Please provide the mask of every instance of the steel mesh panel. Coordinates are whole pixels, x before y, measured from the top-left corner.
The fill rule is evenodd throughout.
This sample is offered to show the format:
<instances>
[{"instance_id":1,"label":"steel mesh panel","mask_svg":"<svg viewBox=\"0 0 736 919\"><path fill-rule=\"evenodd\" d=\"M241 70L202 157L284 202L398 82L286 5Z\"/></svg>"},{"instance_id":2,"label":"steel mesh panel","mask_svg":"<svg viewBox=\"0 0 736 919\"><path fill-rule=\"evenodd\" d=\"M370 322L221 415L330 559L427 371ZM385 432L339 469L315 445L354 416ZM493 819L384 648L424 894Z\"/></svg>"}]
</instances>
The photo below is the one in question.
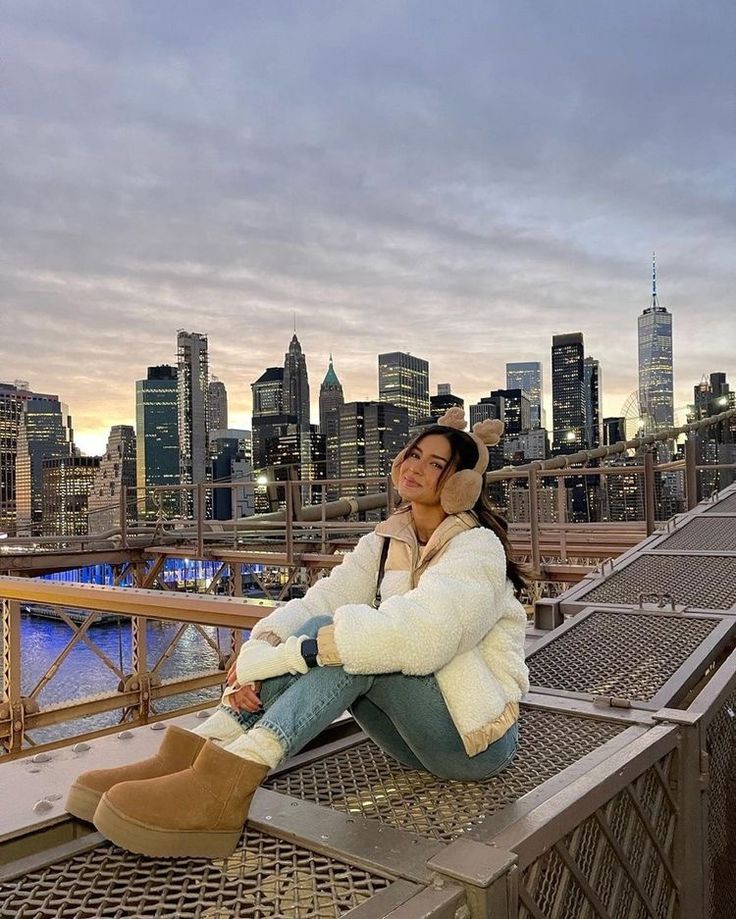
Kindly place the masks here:
<instances>
[{"instance_id":1,"label":"steel mesh panel","mask_svg":"<svg viewBox=\"0 0 736 919\"><path fill-rule=\"evenodd\" d=\"M621 614L596 611L575 624L548 644L531 654L527 659L531 685L643 701L651 700L667 681L708 636L717 623L715 619L688 619L647 614Z\"/></svg>"},{"instance_id":2,"label":"steel mesh panel","mask_svg":"<svg viewBox=\"0 0 736 919\"><path fill-rule=\"evenodd\" d=\"M683 550L687 549L700 550L736 551L736 517L715 517L709 518L700 516L694 518L684 526L657 545L657 548L665 548L669 550Z\"/></svg>"},{"instance_id":3,"label":"steel mesh panel","mask_svg":"<svg viewBox=\"0 0 736 919\"><path fill-rule=\"evenodd\" d=\"M671 595L678 604L716 610L731 609L736 603L736 558L711 556L693 556L641 555L624 568L615 571L603 582L581 597L587 603L614 603L632 605L638 604L640 594L663 593Z\"/></svg>"},{"instance_id":4,"label":"steel mesh panel","mask_svg":"<svg viewBox=\"0 0 736 919\"><path fill-rule=\"evenodd\" d=\"M338 811L359 814L428 838L450 841L483 822L488 817L558 773L625 729L623 725L525 708L521 715L519 751L513 761L500 775L482 783L465 783L438 779L429 773L408 768L394 760L369 741L295 769L271 780L268 784L273 790L329 806Z\"/></svg>"},{"instance_id":5,"label":"steel mesh panel","mask_svg":"<svg viewBox=\"0 0 736 919\"><path fill-rule=\"evenodd\" d=\"M729 496L725 499L707 510L705 513L736 513L736 494Z\"/></svg>"},{"instance_id":6,"label":"steel mesh panel","mask_svg":"<svg viewBox=\"0 0 736 919\"><path fill-rule=\"evenodd\" d=\"M524 919L540 915L548 919L585 919L601 915L594 902L599 901L609 916L647 919L671 916L677 905L678 893L669 871L652 838L656 838L667 859L672 863L677 813L672 803L676 774L676 755L671 753L655 767L648 770L526 868L520 880L520 916ZM571 869L570 862L577 868L578 875Z\"/></svg>"},{"instance_id":7,"label":"steel mesh panel","mask_svg":"<svg viewBox=\"0 0 736 919\"><path fill-rule=\"evenodd\" d=\"M710 782L708 792L707 857L709 868L707 882L710 889L711 915L712 919L724 916L736 916L736 838L736 750L736 691L713 718L706 732L706 748L709 755Z\"/></svg>"},{"instance_id":8,"label":"steel mesh panel","mask_svg":"<svg viewBox=\"0 0 736 919\"><path fill-rule=\"evenodd\" d=\"M29 874L21 880L0 886L0 916L4 919L114 919L262 919L280 917L339 917L392 882L263 834L247 829L236 853L228 859L212 861L200 859L153 859L131 854L108 844Z\"/></svg>"}]
</instances>

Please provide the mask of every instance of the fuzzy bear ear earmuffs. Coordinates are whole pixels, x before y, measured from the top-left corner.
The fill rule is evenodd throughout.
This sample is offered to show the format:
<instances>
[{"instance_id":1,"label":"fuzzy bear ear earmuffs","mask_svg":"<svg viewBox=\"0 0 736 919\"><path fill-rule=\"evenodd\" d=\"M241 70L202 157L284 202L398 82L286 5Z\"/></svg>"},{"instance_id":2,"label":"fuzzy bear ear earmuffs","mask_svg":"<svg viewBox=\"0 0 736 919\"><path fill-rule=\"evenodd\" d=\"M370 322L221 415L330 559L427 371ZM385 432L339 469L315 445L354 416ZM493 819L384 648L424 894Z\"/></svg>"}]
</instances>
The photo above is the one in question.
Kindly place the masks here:
<instances>
[{"instance_id":1,"label":"fuzzy bear ear earmuffs","mask_svg":"<svg viewBox=\"0 0 736 919\"><path fill-rule=\"evenodd\" d=\"M487 419L474 425L473 430L469 435L476 444L479 456L474 468L457 471L449 477L441 491L440 502L443 509L447 514L455 514L472 509L481 494L489 457L487 447L497 444L503 435L504 425L499 419ZM450 409L437 421L437 425L463 430L467 425L462 407L457 406ZM394 486L398 487L400 467L407 451L403 449L394 460L391 473Z\"/></svg>"}]
</instances>

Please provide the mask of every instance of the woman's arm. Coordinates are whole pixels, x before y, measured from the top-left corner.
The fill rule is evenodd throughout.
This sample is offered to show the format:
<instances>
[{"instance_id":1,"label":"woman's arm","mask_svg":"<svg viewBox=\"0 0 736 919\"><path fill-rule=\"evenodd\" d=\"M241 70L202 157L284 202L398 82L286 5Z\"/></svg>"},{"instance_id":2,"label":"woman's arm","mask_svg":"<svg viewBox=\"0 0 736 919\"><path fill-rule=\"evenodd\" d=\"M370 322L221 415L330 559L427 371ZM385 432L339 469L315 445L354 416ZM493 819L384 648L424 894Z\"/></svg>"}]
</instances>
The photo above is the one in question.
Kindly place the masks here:
<instances>
[{"instance_id":1,"label":"woman's arm","mask_svg":"<svg viewBox=\"0 0 736 919\"><path fill-rule=\"evenodd\" d=\"M320 631L319 640L320 655L325 663L340 663L350 673L383 673L400 671L408 675L422 675L434 673L460 653L473 649L506 611L506 555L498 538L489 529L477 528L454 537L438 561L423 573L416 588L403 595L390 597L376 610L366 605L347 604L339 608L334 617L334 625Z\"/></svg>"},{"instance_id":2,"label":"woman's arm","mask_svg":"<svg viewBox=\"0 0 736 919\"><path fill-rule=\"evenodd\" d=\"M316 615L333 614L339 607L353 603L369 605L374 598L382 543L383 539L372 532L361 538L352 552L346 555L338 566L334 567L329 576L321 579L308 589L304 597L292 600L257 623L251 633L251 638L265 638L269 633L283 640L298 632L307 621Z\"/></svg>"}]
</instances>

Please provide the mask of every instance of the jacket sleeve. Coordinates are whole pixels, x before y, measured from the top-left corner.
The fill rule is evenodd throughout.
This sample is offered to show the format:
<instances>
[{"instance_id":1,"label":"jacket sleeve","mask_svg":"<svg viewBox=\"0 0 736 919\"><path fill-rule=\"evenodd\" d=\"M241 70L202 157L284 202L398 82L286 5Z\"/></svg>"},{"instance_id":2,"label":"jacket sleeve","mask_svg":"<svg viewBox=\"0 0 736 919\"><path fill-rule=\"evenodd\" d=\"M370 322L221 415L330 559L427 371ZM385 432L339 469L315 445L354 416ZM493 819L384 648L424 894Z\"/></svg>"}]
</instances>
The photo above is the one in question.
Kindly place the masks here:
<instances>
[{"instance_id":1,"label":"jacket sleeve","mask_svg":"<svg viewBox=\"0 0 736 919\"><path fill-rule=\"evenodd\" d=\"M505 613L506 559L504 549L497 537L487 528L476 528L453 538L437 562L426 569L415 588L405 594L393 596L384 601L377 610L369 606L352 603L341 606L334 615L334 642L345 670L352 673L377 673L400 672L409 675L423 675L435 673L459 654L473 649Z\"/></svg>"},{"instance_id":2,"label":"jacket sleeve","mask_svg":"<svg viewBox=\"0 0 736 919\"><path fill-rule=\"evenodd\" d=\"M362 537L351 552L344 557L341 563L332 570L329 576L321 579L308 589L304 597L292 600L257 623L252 629L251 638L257 638L268 632L284 640L291 635L298 634L302 626L310 619L319 615L332 615L340 607L350 603L363 604L369 610L375 595L382 542L382 537L370 532Z\"/></svg>"}]
</instances>

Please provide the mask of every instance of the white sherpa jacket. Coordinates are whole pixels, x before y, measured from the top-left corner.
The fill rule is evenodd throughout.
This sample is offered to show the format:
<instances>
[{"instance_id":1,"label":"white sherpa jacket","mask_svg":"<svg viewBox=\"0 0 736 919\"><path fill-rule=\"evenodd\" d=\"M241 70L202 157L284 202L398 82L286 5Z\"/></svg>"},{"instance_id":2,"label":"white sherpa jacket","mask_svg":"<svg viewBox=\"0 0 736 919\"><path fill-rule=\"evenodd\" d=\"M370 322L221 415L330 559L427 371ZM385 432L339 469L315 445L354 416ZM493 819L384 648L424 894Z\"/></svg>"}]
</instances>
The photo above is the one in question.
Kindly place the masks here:
<instances>
[{"instance_id":1,"label":"white sherpa jacket","mask_svg":"<svg viewBox=\"0 0 736 919\"><path fill-rule=\"evenodd\" d=\"M253 629L252 638L276 636L282 640L299 632L302 625L315 615L332 614L335 625L319 631L319 654L324 663L342 664L347 672L374 674L396 672L412 675L434 674L450 714L469 756L477 755L505 733L518 717L518 702L529 686L524 654L526 616L506 575L506 556L501 542L491 530L479 526L473 513L447 516L424 547L419 547L409 510L399 510L359 541L355 549L329 575L310 588L303 598L292 600L259 622ZM378 610L372 606L384 538L391 540Z\"/></svg>"}]
</instances>

